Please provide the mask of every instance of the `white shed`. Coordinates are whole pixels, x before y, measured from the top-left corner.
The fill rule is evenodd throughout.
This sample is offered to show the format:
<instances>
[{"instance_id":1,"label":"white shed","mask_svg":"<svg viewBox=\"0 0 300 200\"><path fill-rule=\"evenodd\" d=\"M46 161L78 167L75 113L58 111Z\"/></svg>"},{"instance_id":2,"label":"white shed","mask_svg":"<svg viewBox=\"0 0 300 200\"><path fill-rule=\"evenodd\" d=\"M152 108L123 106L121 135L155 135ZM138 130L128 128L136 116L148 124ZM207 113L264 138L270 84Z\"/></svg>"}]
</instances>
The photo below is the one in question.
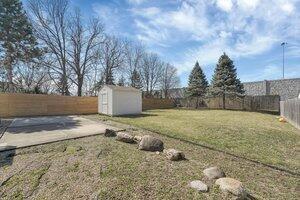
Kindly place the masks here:
<instances>
[{"instance_id":1,"label":"white shed","mask_svg":"<svg viewBox=\"0 0 300 200\"><path fill-rule=\"evenodd\" d=\"M132 87L126 87L110 85L105 85L100 89L98 97L98 113L114 116L121 115L140 114L142 111L142 95L141 91Z\"/></svg>"}]
</instances>

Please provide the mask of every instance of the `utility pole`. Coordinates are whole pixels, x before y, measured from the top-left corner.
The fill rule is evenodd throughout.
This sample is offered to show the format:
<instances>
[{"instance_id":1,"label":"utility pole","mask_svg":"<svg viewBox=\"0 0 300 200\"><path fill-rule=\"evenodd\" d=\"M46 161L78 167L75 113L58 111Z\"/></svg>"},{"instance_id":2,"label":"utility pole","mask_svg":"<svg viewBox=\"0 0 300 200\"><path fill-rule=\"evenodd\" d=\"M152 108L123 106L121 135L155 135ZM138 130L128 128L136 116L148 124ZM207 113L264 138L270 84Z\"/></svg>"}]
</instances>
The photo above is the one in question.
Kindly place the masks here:
<instances>
[{"instance_id":1,"label":"utility pole","mask_svg":"<svg viewBox=\"0 0 300 200\"><path fill-rule=\"evenodd\" d=\"M284 74L285 64L284 66L285 62L284 64L285 59L284 61L285 46L287 43L286 42L282 42L281 44L282 48L282 66L283 72L282 70L283 75L282 73L283 76L282 76L284 80Z\"/></svg>"}]
</instances>

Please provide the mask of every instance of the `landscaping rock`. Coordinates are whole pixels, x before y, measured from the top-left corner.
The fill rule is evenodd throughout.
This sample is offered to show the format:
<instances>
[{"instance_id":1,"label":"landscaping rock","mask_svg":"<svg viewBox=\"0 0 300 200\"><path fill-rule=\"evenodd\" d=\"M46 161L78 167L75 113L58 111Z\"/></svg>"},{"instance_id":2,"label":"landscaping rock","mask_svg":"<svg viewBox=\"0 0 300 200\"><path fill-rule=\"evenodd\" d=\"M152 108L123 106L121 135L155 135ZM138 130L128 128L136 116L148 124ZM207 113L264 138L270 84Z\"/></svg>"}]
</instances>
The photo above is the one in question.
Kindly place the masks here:
<instances>
[{"instance_id":1,"label":"landscaping rock","mask_svg":"<svg viewBox=\"0 0 300 200\"><path fill-rule=\"evenodd\" d=\"M225 177L225 173L222 171L223 170L217 167L211 167L209 168L208 168L204 170L203 171L204 175L210 180L216 179L220 178Z\"/></svg>"},{"instance_id":2,"label":"landscaping rock","mask_svg":"<svg viewBox=\"0 0 300 200\"><path fill-rule=\"evenodd\" d=\"M124 132L118 132L116 138L116 140L121 141L127 143L135 143L134 138L133 136Z\"/></svg>"},{"instance_id":3,"label":"landscaping rock","mask_svg":"<svg viewBox=\"0 0 300 200\"><path fill-rule=\"evenodd\" d=\"M165 152L168 159L172 161L177 161L186 159L185 158L185 156L183 152L181 151L180 151L173 149L168 149L163 152Z\"/></svg>"},{"instance_id":4,"label":"landscaping rock","mask_svg":"<svg viewBox=\"0 0 300 200\"><path fill-rule=\"evenodd\" d=\"M239 197L240 198L246 198L247 194L247 193L243 187L242 183L239 181L235 179L226 177L227 178L221 178L217 179L215 184L218 185L223 192L230 193L234 195Z\"/></svg>"},{"instance_id":5,"label":"landscaping rock","mask_svg":"<svg viewBox=\"0 0 300 200\"><path fill-rule=\"evenodd\" d=\"M106 137L115 137L116 136L116 132L114 130L110 129L106 129L104 135Z\"/></svg>"},{"instance_id":6,"label":"landscaping rock","mask_svg":"<svg viewBox=\"0 0 300 200\"><path fill-rule=\"evenodd\" d=\"M200 180L196 180L191 182L190 181L189 187L190 187L197 190L197 191L202 192L208 192L208 188L209 189L207 185L201 181Z\"/></svg>"},{"instance_id":7,"label":"landscaping rock","mask_svg":"<svg viewBox=\"0 0 300 200\"><path fill-rule=\"evenodd\" d=\"M138 149L148 151L163 151L164 147L164 145L162 141L161 140L149 135L144 135L146 136L143 136L139 144L139 145Z\"/></svg>"},{"instance_id":8,"label":"landscaping rock","mask_svg":"<svg viewBox=\"0 0 300 200\"><path fill-rule=\"evenodd\" d=\"M140 142L142 138L142 136L136 135L135 137L134 135L134 139L136 142Z\"/></svg>"}]
</instances>

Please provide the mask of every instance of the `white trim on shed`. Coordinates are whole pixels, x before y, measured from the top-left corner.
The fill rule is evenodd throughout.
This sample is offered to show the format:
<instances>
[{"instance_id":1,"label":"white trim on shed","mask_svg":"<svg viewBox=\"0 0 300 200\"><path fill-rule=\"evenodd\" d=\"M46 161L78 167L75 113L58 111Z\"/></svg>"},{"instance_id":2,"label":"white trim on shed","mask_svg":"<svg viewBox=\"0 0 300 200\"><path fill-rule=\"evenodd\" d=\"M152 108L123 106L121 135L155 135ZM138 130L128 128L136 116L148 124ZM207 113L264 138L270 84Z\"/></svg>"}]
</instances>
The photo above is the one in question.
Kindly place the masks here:
<instances>
[{"instance_id":1,"label":"white trim on shed","mask_svg":"<svg viewBox=\"0 0 300 200\"><path fill-rule=\"evenodd\" d=\"M142 111L142 95L141 91L132 87L126 87L110 85L105 85L100 89L98 97L98 113L114 116L121 115L125 115L140 114Z\"/></svg>"}]
</instances>

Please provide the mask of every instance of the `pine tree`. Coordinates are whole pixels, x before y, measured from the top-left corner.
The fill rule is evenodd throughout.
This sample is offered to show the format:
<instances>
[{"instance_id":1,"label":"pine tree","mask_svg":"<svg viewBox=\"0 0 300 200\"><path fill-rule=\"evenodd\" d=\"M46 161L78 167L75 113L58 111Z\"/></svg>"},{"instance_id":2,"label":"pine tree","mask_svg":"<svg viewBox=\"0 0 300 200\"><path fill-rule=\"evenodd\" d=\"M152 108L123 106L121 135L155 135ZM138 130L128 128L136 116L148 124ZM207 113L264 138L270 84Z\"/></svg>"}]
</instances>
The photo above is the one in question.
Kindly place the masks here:
<instances>
[{"instance_id":1,"label":"pine tree","mask_svg":"<svg viewBox=\"0 0 300 200\"><path fill-rule=\"evenodd\" d=\"M142 88L142 84L141 77L137 70L135 69L134 68L132 75L130 79L131 79L131 87L138 88L136 89L140 89Z\"/></svg>"},{"instance_id":2,"label":"pine tree","mask_svg":"<svg viewBox=\"0 0 300 200\"><path fill-rule=\"evenodd\" d=\"M20 0L0 0L0 49L3 53L0 55L5 69L10 92L13 92L14 88L13 81L13 72L14 66L20 61L29 61L33 58L37 57L41 53L37 47L37 43L35 38L33 34L32 27L27 17Z\"/></svg>"},{"instance_id":3,"label":"pine tree","mask_svg":"<svg viewBox=\"0 0 300 200\"><path fill-rule=\"evenodd\" d=\"M225 101L226 95L235 96L240 96L244 94L244 91L243 86L239 79L237 77L236 69L234 65L232 60L224 53L219 59L215 69L210 90L210 94L213 96L222 96L223 100L223 109L225 109Z\"/></svg>"},{"instance_id":4,"label":"pine tree","mask_svg":"<svg viewBox=\"0 0 300 200\"><path fill-rule=\"evenodd\" d=\"M199 61L197 61L190 75L189 76L189 80L187 90L187 96L190 97L196 97L197 99L196 107L198 107L199 98L201 98L202 99L205 95L207 91L208 86L208 82L205 75L202 70L198 62Z\"/></svg>"}]
</instances>

